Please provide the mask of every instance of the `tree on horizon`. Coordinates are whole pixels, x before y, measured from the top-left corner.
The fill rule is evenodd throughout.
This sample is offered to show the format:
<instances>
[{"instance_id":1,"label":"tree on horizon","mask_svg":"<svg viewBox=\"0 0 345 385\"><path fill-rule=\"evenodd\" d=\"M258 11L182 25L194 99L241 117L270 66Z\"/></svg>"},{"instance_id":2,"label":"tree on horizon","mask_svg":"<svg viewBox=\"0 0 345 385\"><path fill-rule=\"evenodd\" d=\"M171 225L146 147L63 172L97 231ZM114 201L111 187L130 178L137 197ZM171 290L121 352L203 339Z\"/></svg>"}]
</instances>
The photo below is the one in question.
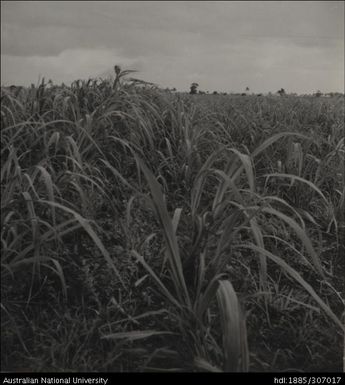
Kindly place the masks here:
<instances>
[{"instance_id":1,"label":"tree on horizon","mask_svg":"<svg viewBox=\"0 0 345 385\"><path fill-rule=\"evenodd\" d=\"M190 87L190 94L197 94L197 89L199 86L199 84L194 82L193 82Z\"/></svg>"}]
</instances>

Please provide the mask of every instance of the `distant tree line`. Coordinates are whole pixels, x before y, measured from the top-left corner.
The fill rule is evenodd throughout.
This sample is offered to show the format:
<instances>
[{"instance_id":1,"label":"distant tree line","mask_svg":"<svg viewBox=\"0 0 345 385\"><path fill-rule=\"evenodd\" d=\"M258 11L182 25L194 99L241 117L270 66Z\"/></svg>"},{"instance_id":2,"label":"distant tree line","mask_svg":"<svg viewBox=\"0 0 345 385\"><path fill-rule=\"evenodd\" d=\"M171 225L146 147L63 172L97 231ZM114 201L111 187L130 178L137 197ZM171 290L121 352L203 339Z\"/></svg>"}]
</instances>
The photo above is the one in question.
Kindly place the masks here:
<instances>
[{"instance_id":1,"label":"distant tree line","mask_svg":"<svg viewBox=\"0 0 345 385\"><path fill-rule=\"evenodd\" d=\"M192 95L198 94L202 95L209 94L209 91L206 91L198 90L199 84L194 82L193 82L190 87L190 92L188 92ZM328 93L324 94L319 90L317 90L313 95L313 96L318 97L324 96L329 97L337 96L338 95L343 95L340 93ZM284 96L288 95L283 87L276 92L279 96ZM245 92L241 93L235 93L235 95L247 96L250 90L248 86L245 88ZM229 94L227 92L223 92L213 91L212 94L215 95L225 95ZM254 95L259 96L263 96L262 92L257 94L251 94ZM290 96L297 96L297 93L291 93ZM272 95L271 91L267 94ZM177 89L172 89L175 90Z\"/></svg>"}]
</instances>

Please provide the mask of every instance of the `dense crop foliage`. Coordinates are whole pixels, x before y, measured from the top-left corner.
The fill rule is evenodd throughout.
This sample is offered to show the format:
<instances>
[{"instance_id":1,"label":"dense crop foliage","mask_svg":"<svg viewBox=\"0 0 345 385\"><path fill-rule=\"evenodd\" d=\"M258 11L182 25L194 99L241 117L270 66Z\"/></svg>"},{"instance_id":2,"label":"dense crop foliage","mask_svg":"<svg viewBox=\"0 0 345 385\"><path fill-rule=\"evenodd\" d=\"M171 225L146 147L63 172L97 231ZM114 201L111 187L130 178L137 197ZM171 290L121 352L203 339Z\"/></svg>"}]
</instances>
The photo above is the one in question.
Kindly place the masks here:
<instances>
[{"instance_id":1,"label":"dense crop foliage","mask_svg":"<svg viewBox=\"0 0 345 385\"><path fill-rule=\"evenodd\" d=\"M291 96L273 97L174 94L137 82L121 83L121 72L117 81L76 81L69 87L42 83L39 87L1 89L1 166L2 366L3 370L108 371L213 371L342 370L343 316L344 308L344 98L320 98Z\"/></svg>"}]
</instances>

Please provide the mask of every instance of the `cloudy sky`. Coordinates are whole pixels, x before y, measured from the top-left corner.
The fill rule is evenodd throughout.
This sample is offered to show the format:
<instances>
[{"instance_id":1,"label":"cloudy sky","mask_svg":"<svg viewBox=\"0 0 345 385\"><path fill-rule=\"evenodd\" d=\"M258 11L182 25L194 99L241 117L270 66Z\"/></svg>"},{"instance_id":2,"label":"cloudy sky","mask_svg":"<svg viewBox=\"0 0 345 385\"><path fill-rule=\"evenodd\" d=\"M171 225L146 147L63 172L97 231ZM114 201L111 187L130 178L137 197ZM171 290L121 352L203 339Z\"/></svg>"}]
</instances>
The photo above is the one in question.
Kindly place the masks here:
<instances>
[{"instance_id":1,"label":"cloudy sky","mask_svg":"<svg viewBox=\"0 0 345 385\"><path fill-rule=\"evenodd\" d=\"M324 92L335 91L344 92L344 3L340 1L266 1L227 1L223 2L209 1L150 1L105 2L95 1L1 1L1 85L38 83L39 77L51 78L55 83L68 82L75 79L109 75L115 64L120 64L123 68L139 70L135 77L156 83L163 87L175 87L179 90L187 90L192 82L198 82L201 90L242 92L247 85L254 92L276 91L282 87L288 92L309 93L319 89Z\"/></svg>"}]
</instances>

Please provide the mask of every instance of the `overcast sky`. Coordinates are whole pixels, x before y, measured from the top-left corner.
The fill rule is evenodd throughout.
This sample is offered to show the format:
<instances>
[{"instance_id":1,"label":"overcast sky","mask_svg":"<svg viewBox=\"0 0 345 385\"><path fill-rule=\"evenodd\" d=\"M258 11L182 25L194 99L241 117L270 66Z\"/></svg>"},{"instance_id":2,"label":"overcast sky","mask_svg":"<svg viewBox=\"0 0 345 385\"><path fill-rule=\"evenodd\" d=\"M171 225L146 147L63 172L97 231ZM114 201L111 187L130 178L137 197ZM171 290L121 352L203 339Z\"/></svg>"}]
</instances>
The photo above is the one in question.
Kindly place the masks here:
<instances>
[{"instance_id":1,"label":"overcast sky","mask_svg":"<svg viewBox=\"0 0 345 385\"><path fill-rule=\"evenodd\" d=\"M201 90L235 92L242 92L247 85L254 92L276 91L282 87L288 92L309 93L319 89L324 92L335 91L344 92L344 3L340 1L290 1L219 2L213 1L174 1L129 2L71 1L1 1L1 85L27 85L37 82L40 76L58 83L84 78L104 76L111 72L114 65L119 63L123 68L138 70L137 78L156 83L163 87L175 87L179 90L188 90L192 82L198 82Z\"/></svg>"}]
</instances>

